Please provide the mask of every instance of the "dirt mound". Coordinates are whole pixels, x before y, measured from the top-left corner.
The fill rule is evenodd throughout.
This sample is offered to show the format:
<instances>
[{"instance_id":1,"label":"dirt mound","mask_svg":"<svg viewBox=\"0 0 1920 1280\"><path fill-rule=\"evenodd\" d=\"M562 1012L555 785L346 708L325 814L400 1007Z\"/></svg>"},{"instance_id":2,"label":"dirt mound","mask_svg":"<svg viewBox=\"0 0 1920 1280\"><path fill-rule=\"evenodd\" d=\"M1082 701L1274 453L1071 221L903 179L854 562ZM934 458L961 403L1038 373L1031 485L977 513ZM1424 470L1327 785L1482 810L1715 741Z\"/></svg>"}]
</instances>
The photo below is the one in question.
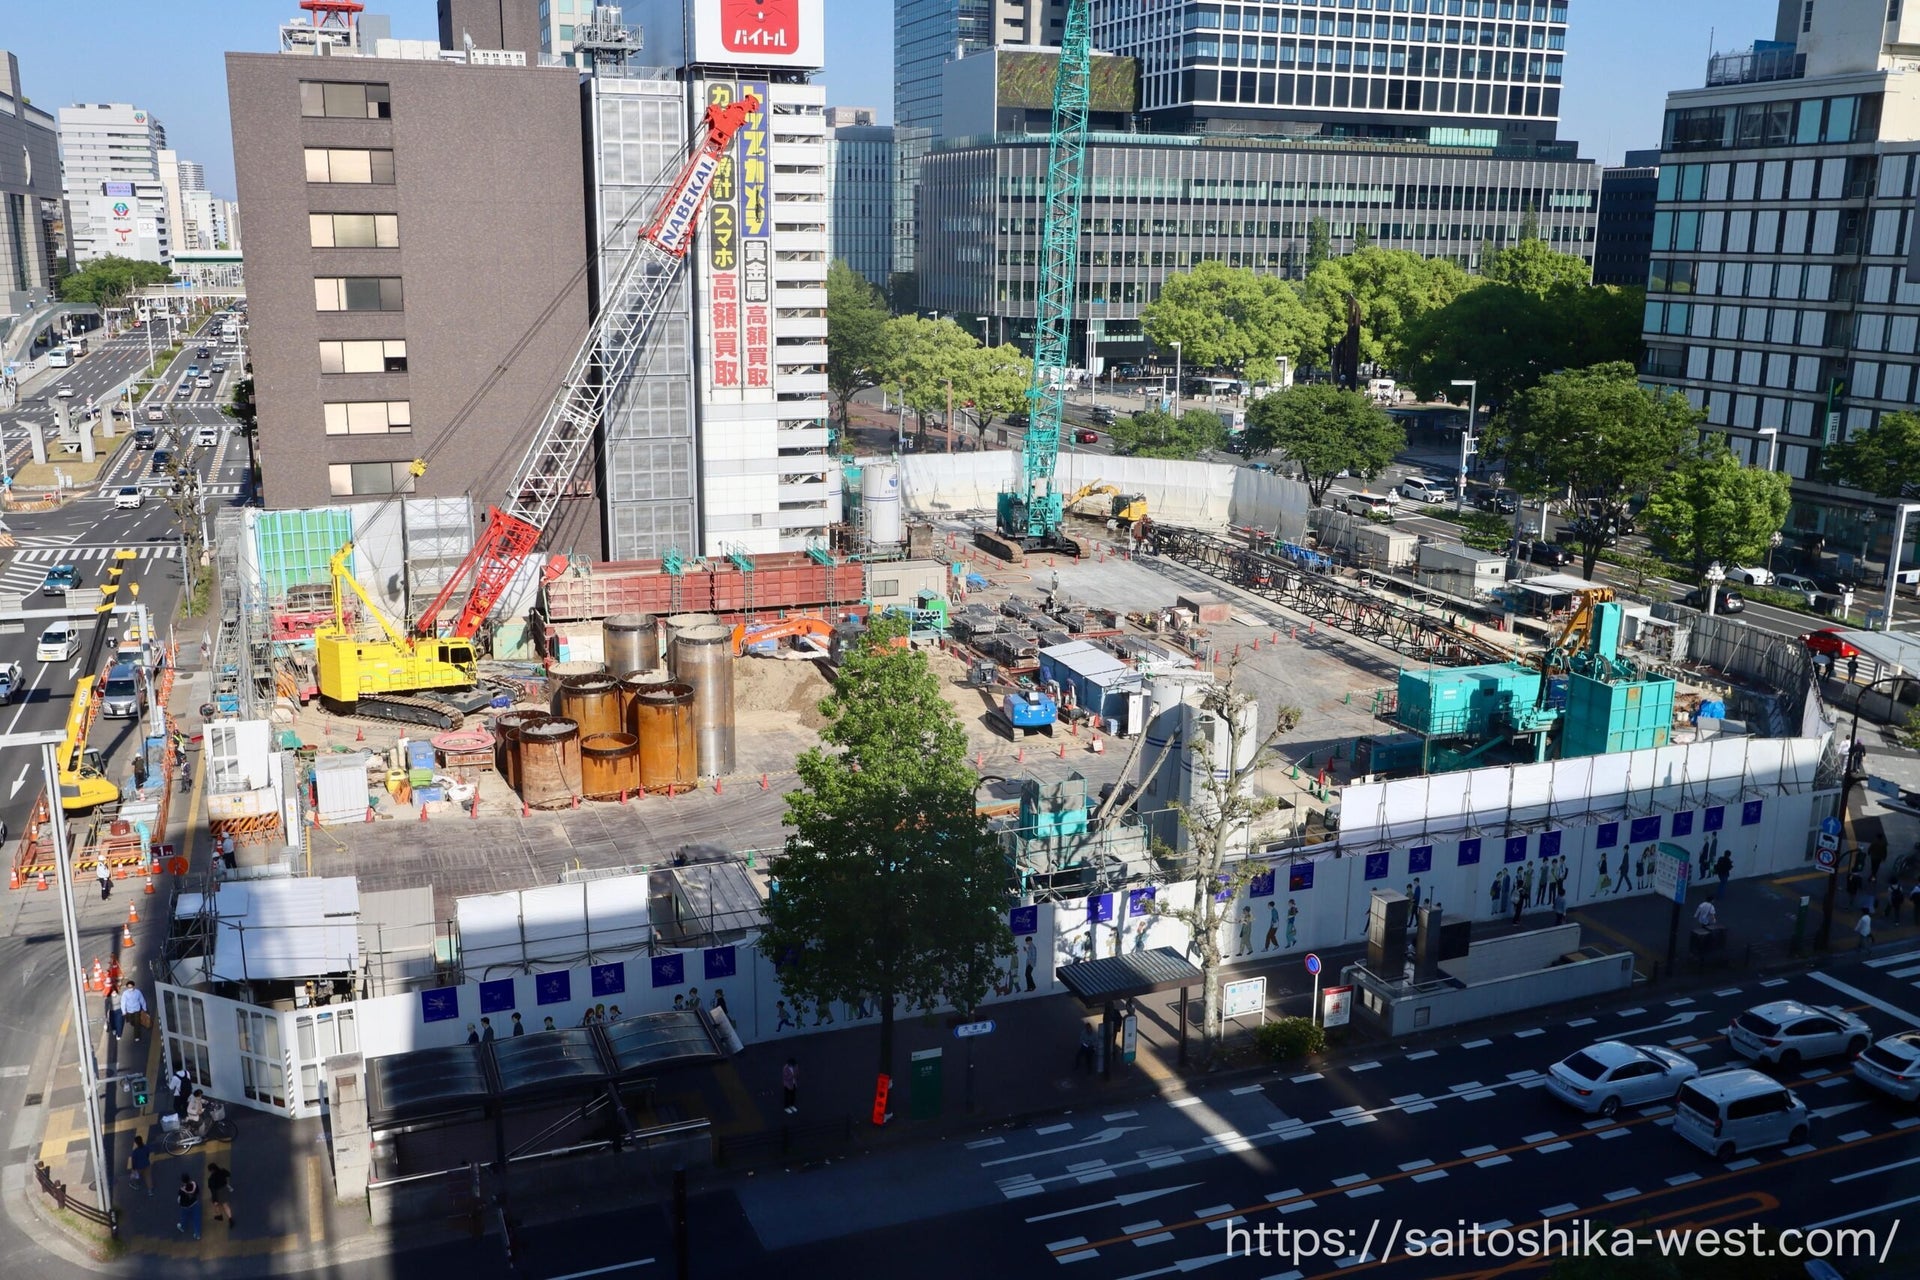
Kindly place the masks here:
<instances>
[{"instance_id":1,"label":"dirt mound","mask_svg":"<svg viewBox=\"0 0 1920 1280\"><path fill-rule=\"evenodd\" d=\"M832 692L832 685L819 664L813 661L744 657L734 662L734 686L736 715L754 714L755 718L777 723L782 721L817 732L827 723L818 710L818 703Z\"/></svg>"}]
</instances>

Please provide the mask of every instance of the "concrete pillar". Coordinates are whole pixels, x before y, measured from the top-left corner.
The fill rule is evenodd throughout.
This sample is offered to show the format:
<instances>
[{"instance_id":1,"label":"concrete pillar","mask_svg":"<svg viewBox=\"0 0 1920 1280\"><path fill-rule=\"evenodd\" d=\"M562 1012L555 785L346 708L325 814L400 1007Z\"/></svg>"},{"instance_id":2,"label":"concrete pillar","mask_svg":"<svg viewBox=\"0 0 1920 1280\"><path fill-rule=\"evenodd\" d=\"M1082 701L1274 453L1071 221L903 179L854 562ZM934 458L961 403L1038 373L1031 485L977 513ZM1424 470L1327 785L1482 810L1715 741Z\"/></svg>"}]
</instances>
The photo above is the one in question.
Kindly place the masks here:
<instances>
[{"instance_id":1,"label":"concrete pillar","mask_svg":"<svg viewBox=\"0 0 1920 1280\"><path fill-rule=\"evenodd\" d=\"M95 451L93 431L94 423L81 412L74 415L74 424L77 428L80 447L81 461L89 464L95 461Z\"/></svg>"},{"instance_id":2,"label":"concrete pillar","mask_svg":"<svg viewBox=\"0 0 1920 1280\"><path fill-rule=\"evenodd\" d=\"M25 422L34 462L44 465L47 461L47 451L43 424L36 421Z\"/></svg>"},{"instance_id":3,"label":"concrete pillar","mask_svg":"<svg viewBox=\"0 0 1920 1280\"><path fill-rule=\"evenodd\" d=\"M334 1175L334 1195L337 1203L356 1203L364 1205L370 1173L371 1152L364 1058L359 1054L344 1054L328 1058L325 1065Z\"/></svg>"}]
</instances>

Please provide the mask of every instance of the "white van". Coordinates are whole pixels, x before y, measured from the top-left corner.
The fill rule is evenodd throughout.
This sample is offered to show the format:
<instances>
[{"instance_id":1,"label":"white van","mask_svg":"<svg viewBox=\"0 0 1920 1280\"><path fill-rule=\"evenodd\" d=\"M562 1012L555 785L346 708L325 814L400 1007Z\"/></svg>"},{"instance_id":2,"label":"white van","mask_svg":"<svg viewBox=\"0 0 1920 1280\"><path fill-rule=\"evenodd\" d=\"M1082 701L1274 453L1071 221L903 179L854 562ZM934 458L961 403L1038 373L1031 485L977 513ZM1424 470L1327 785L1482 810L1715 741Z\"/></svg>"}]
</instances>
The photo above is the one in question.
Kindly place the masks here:
<instances>
[{"instance_id":1,"label":"white van","mask_svg":"<svg viewBox=\"0 0 1920 1280\"><path fill-rule=\"evenodd\" d=\"M1377 404L1385 405L1394 403L1398 389L1395 380L1386 378L1369 379L1367 386L1367 394Z\"/></svg>"},{"instance_id":2,"label":"white van","mask_svg":"<svg viewBox=\"0 0 1920 1280\"><path fill-rule=\"evenodd\" d=\"M1674 1131L1718 1160L1727 1161L1746 1151L1805 1143L1809 1132L1810 1113L1804 1102L1785 1085L1754 1068L1740 1067L1703 1075L1681 1086L1675 1100Z\"/></svg>"},{"instance_id":3,"label":"white van","mask_svg":"<svg viewBox=\"0 0 1920 1280\"><path fill-rule=\"evenodd\" d=\"M1444 503L1455 497L1455 491L1440 481L1414 475L1403 480L1398 487L1398 492L1405 498L1430 504Z\"/></svg>"},{"instance_id":4,"label":"white van","mask_svg":"<svg viewBox=\"0 0 1920 1280\"><path fill-rule=\"evenodd\" d=\"M203 424L198 427L195 434L194 443L197 447L217 447L220 441L220 428L216 425L207 425Z\"/></svg>"},{"instance_id":5,"label":"white van","mask_svg":"<svg viewBox=\"0 0 1920 1280\"><path fill-rule=\"evenodd\" d=\"M1394 507L1398 500L1397 495L1376 495L1369 493L1351 493L1344 496L1341 503L1342 509L1350 514L1373 518L1388 518L1392 516Z\"/></svg>"}]
</instances>

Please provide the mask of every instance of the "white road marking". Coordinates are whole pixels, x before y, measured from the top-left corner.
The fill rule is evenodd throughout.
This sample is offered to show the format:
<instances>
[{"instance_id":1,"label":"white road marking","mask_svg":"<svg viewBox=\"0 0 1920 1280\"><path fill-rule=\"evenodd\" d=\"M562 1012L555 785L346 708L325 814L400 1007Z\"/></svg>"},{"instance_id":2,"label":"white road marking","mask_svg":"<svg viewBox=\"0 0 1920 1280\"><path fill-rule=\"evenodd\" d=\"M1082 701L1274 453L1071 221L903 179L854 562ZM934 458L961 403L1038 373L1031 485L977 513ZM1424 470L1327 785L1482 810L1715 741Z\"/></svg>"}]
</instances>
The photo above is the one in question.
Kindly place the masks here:
<instances>
[{"instance_id":1,"label":"white road marking","mask_svg":"<svg viewBox=\"0 0 1920 1280\"><path fill-rule=\"evenodd\" d=\"M1582 1018L1569 1021L1567 1024L1570 1027L1581 1027L1593 1025L1597 1020L1593 1018Z\"/></svg>"},{"instance_id":2,"label":"white road marking","mask_svg":"<svg viewBox=\"0 0 1920 1280\"><path fill-rule=\"evenodd\" d=\"M1074 1152L1115 1140L1126 1133L1138 1130L1145 1126L1112 1126L1088 1137L1077 1144L1005 1157L995 1160L982 1162L982 1167L991 1167L1033 1159L1049 1155Z\"/></svg>"},{"instance_id":3,"label":"white road marking","mask_svg":"<svg viewBox=\"0 0 1920 1280\"><path fill-rule=\"evenodd\" d=\"M585 1278L651 1265L655 1262L655 1258L640 1259L567 1274L553 1278L553 1280L585 1280Z\"/></svg>"},{"instance_id":4,"label":"white road marking","mask_svg":"<svg viewBox=\"0 0 1920 1280\"><path fill-rule=\"evenodd\" d=\"M1528 1028L1515 1033L1515 1038L1530 1038L1539 1036L1544 1034L1544 1030L1540 1028Z\"/></svg>"},{"instance_id":5,"label":"white road marking","mask_svg":"<svg viewBox=\"0 0 1920 1280\"><path fill-rule=\"evenodd\" d=\"M1177 1109L1182 1109L1194 1106L1199 1105L1202 1100L1196 1096L1191 1096L1172 1100L1169 1105Z\"/></svg>"},{"instance_id":6,"label":"white road marking","mask_svg":"<svg viewBox=\"0 0 1920 1280\"><path fill-rule=\"evenodd\" d=\"M1368 1061L1350 1065L1350 1071L1357 1073L1375 1069L1381 1064L1376 1061Z\"/></svg>"},{"instance_id":7,"label":"white road marking","mask_svg":"<svg viewBox=\"0 0 1920 1280\"><path fill-rule=\"evenodd\" d=\"M1629 1187L1617 1191L1606 1193L1604 1197L1608 1202L1616 1202L1634 1197L1642 1194L1637 1187Z\"/></svg>"},{"instance_id":8,"label":"white road marking","mask_svg":"<svg viewBox=\"0 0 1920 1280\"><path fill-rule=\"evenodd\" d=\"M1758 1166L1760 1162L1757 1158L1750 1157L1727 1163L1725 1167L1729 1172L1739 1171Z\"/></svg>"},{"instance_id":9,"label":"white road marking","mask_svg":"<svg viewBox=\"0 0 1920 1280\"><path fill-rule=\"evenodd\" d=\"M1667 1178L1666 1180L1667 1186L1677 1187L1701 1180L1702 1175L1695 1173L1687 1173Z\"/></svg>"},{"instance_id":10,"label":"white road marking","mask_svg":"<svg viewBox=\"0 0 1920 1280\"><path fill-rule=\"evenodd\" d=\"M1035 1130L1036 1136L1046 1136L1058 1133L1071 1131L1073 1126L1070 1122L1056 1125L1042 1127Z\"/></svg>"},{"instance_id":11,"label":"white road marking","mask_svg":"<svg viewBox=\"0 0 1920 1280\"><path fill-rule=\"evenodd\" d=\"M1414 1052L1405 1055L1407 1060L1412 1061L1422 1060L1436 1056L1438 1051L1429 1049Z\"/></svg>"},{"instance_id":12,"label":"white road marking","mask_svg":"<svg viewBox=\"0 0 1920 1280\"><path fill-rule=\"evenodd\" d=\"M1643 1007L1636 1007L1617 1011L1616 1016L1624 1018L1639 1016L1644 1014L1648 1011Z\"/></svg>"},{"instance_id":13,"label":"white road marking","mask_svg":"<svg viewBox=\"0 0 1920 1280\"><path fill-rule=\"evenodd\" d=\"M1870 1136L1868 1130L1858 1130L1839 1135L1836 1140L1842 1144L1849 1144Z\"/></svg>"},{"instance_id":14,"label":"white road marking","mask_svg":"<svg viewBox=\"0 0 1920 1280\"><path fill-rule=\"evenodd\" d=\"M1256 1084L1234 1088L1230 1091L1233 1096L1243 1096L1249 1094L1261 1092L1265 1086Z\"/></svg>"},{"instance_id":15,"label":"white road marking","mask_svg":"<svg viewBox=\"0 0 1920 1280\"><path fill-rule=\"evenodd\" d=\"M981 1149L1004 1144L1006 1139L1002 1137L991 1138L965 1143L965 1148L969 1150Z\"/></svg>"},{"instance_id":16,"label":"white road marking","mask_svg":"<svg viewBox=\"0 0 1920 1280\"><path fill-rule=\"evenodd\" d=\"M1892 965L1913 961L1920 961L1920 951L1908 951L1886 956L1868 959L1865 963L1869 968L1882 969Z\"/></svg>"},{"instance_id":17,"label":"white road marking","mask_svg":"<svg viewBox=\"0 0 1920 1280\"><path fill-rule=\"evenodd\" d=\"M1920 975L1920 966L1913 966L1897 970L1891 971L1888 976L1898 979L1905 979Z\"/></svg>"},{"instance_id":18,"label":"white road marking","mask_svg":"<svg viewBox=\"0 0 1920 1280\"><path fill-rule=\"evenodd\" d=\"M1290 1079L1290 1083L1295 1084L1301 1084L1322 1079L1323 1077L1322 1073L1314 1072L1295 1076Z\"/></svg>"},{"instance_id":19,"label":"white road marking","mask_svg":"<svg viewBox=\"0 0 1920 1280\"><path fill-rule=\"evenodd\" d=\"M1578 1212L1580 1206L1570 1203L1563 1203L1558 1205L1540 1209L1539 1216L1543 1219L1552 1219L1565 1214Z\"/></svg>"},{"instance_id":20,"label":"white road marking","mask_svg":"<svg viewBox=\"0 0 1920 1280\"><path fill-rule=\"evenodd\" d=\"M1424 1183L1444 1179L1450 1176L1449 1171L1436 1169L1414 1175L1412 1180L1417 1183Z\"/></svg>"},{"instance_id":21,"label":"white road marking","mask_svg":"<svg viewBox=\"0 0 1920 1280\"><path fill-rule=\"evenodd\" d=\"M1570 1149L1572 1144L1566 1141L1559 1141L1538 1147L1536 1152L1544 1154Z\"/></svg>"},{"instance_id":22,"label":"white road marking","mask_svg":"<svg viewBox=\"0 0 1920 1280\"><path fill-rule=\"evenodd\" d=\"M1489 1046L1492 1042L1490 1039L1483 1038L1465 1042L1459 1046L1463 1049L1472 1049Z\"/></svg>"},{"instance_id":23,"label":"white road marking","mask_svg":"<svg viewBox=\"0 0 1920 1280\"><path fill-rule=\"evenodd\" d=\"M1920 1027L1920 1018L1892 1004L1874 997L1823 972L1816 971L1807 975L1815 980L1914 1027Z\"/></svg>"}]
</instances>

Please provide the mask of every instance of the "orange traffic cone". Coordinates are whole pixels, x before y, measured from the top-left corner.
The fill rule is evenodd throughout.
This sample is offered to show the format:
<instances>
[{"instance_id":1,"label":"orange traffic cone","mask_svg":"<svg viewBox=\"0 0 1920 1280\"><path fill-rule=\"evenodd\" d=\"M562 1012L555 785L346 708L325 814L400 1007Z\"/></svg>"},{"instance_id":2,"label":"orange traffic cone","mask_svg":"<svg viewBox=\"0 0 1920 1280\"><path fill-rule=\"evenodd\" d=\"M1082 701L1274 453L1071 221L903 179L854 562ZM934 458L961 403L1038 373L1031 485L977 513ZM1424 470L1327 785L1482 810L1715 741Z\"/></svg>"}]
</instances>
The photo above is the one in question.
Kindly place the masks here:
<instances>
[{"instance_id":1,"label":"orange traffic cone","mask_svg":"<svg viewBox=\"0 0 1920 1280\"><path fill-rule=\"evenodd\" d=\"M49 888L46 868L39 869L37 884L37 891L45 891Z\"/></svg>"},{"instance_id":2,"label":"orange traffic cone","mask_svg":"<svg viewBox=\"0 0 1920 1280\"><path fill-rule=\"evenodd\" d=\"M129 902L128 921L129 925L138 923L139 919L135 903Z\"/></svg>"},{"instance_id":3,"label":"orange traffic cone","mask_svg":"<svg viewBox=\"0 0 1920 1280\"><path fill-rule=\"evenodd\" d=\"M11 869L10 876L10 890L18 890L21 886L21 881L18 867L16 866Z\"/></svg>"},{"instance_id":4,"label":"orange traffic cone","mask_svg":"<svg viewBox=\"0 0 1920 1280\"><path fill-rule=\"evenodd\" d=\"M429 818L426 801L422 800L419 806L419 821L423 822L427 822Z\"/></svg>"},{"instance_id":5,"label":"orange traffic cone","mask_svg":"<svg viewBox=\"0 0 1920 1280\"><path fill-rule=\"evenodd\" d=\"M134 941L131 931L130 925L123 925L123 931L121 943L123 950L131 950L135 946Z\"/></svg>"},{"instance_id":6,"label":"orange traffic cone","mask_svg":"<svg viewBox=\"0 0 1920 1280\"><path fill-rule=\"evenodd\" d=\"M151 895L155 893L155 888L150 868L145 879L145 887L144 891L146 895Z\"/></svg>"},{"instance_id":7,"label":"orange traffic cone","mask_svg":"<svg viewBox=\"0 0 1920 1280\"><path fill-rule=\"evenodd\" d=\"M717 777L716 776L714 789L716 795L723 793L723 780Z\"/></svg>"},{"instance_id":8,"label":"orange traffic cone","mask_svg":"<svg viewBox=\"0 0 1920 1280\"><path fill-rule=\"evenodd\" d=\"M105 980L104 971L100 959L96 956L93 960L91 977L88 982L89 989L105 992Z\"/></svg>"}]
</instances>

